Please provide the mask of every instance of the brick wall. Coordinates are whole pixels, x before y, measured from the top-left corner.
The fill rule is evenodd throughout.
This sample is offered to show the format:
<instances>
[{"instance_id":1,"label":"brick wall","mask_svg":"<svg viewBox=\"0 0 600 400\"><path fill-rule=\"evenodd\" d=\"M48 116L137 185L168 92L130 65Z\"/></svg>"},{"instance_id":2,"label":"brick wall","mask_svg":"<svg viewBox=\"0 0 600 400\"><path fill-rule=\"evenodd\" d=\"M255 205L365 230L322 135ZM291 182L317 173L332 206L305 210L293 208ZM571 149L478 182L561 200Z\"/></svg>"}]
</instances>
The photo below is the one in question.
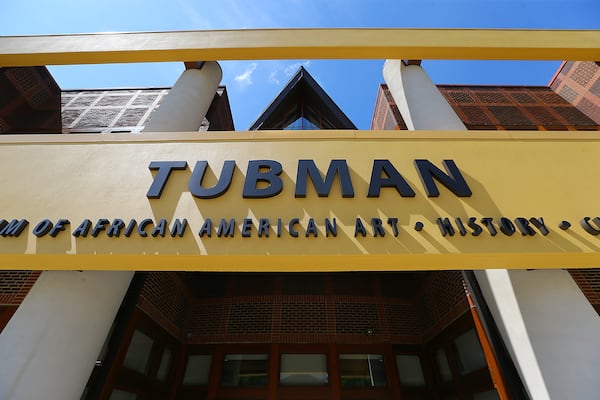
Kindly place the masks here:
<instances>
[{"instance_id":1,"label":"brick wall","mask_svg":"<svg viewBox=\"0 0 600 400\"><path fill-rule=\"evenodd\" d=\"M422 315L424 337L427 339L435 336L446 327L469 309L463 284L462 274L458 271L441 271L428 275L420 290L420 303Z\"/></svg>"},{"instance_id":2,"label":"brick wall","mask_svg":"<svg viewBox=\"0 0 600 400\"><path fill-rule=\"evenodd\" d=\"M474 86L438 85L438 88L468 129L515 130L600 130L598 124L556 93L549 87L501 86Z\"/></svg>"},{"instance_id":3,"label":"brick wall","mask_svg":"<svg viewBox=\"0 0 600 400\"><path fill-rule=\"evenodd\" d=\"M571 269L569 272L584 294L588 300L598 313L600 316L600 269Z\"/></svg>"},{"instance_id":4,"label":"brick wall","mask_svg":"<svg viewBox=\"0 0 600 400\"><path fill-rule=\"evenodd\" d=\"M282 335L305 334L323 335L329 333L328 329L327 318L328 311L326 302L324 296L308 296L304 298L287 297L282 300L280 322L279 328ZM341 327L337 326L338 333ZM337 304L335 310L337 312Z\"/></svg>"},{"instance_id":5,"label":"brick wall","mask_svg":"<svg viewBox=\"0 0 600 400\"><path fill-rule=\"evenodd\" d=\"M14 271L8 270L6 271L0 271L0 332L1 332L24 299L34 284L42 271Z\"/></svg>"},{"instance_id":6,"label":"brick wall","mask_svg":"<svg viewBox=\"0 0 600 400\"><path fill-rule=\"evenodd\" d=\"M385 304L384 307L387 325L392 342L402 342L404 337L421 336L423 332L423 328L422 313L417 305L417 301L411 301Z\"/></svg>"},{"instance_id":7,"label":"brick wall","mask_svg":"<svg viewBox=\"0 0 600 400\"><path fill-rule=\"evenodd\" d=\"M406 130L407 128L405 123L402 118L394 100L386 84L381 84L377 94L375 107L371 125L371 130Z\"/></svg>"},{"instance_id":8,"label":"brick wall","mask_svg":"<svg viewBox=\"0 0 600 400\"><path fill-rule=\"evenodd\" d=\"M468 129L475 130L600 130L600 125L579 109L548 87L512 86L438 85L440 91ZM381 85L378 94L371 129L407 129L397 107L386 85ZM600 90L600 82L596 86L589 84L591 94L587 97L593 96L592 92L596 89ZM596 103L600 108L600 100L593 99Z\"/></svg>"},{"instance_id":9,"label":"brick wall","mask_svg":"<svg viewBox=\"0 0 600 400\"><path fill-rule=\"evenodd\" d=\"M67 90L62 92L61 102L62 106L62 124L64 133L100 133L123 132L139 133L143 130L144 126L151 115L158 107L170 89L166 88L144 88L140 89L79 90ZM225 131L234 129L227 93L225 87L219 87L199 130L204 131L221 130Z\"/></svg>"},{"instance_id":10,"label":"brick wall","mask_svg":"<svg viewBox=\"0 0 600 400\"><path fill-rule=\"evenodd\" d=\"M0 133L61 133L61 118L60 89L46 68L41 67L10 67L0 68Z\"/></svg>"},{"instance_id":11,"label":"brick wall","mask_svg":"<svg viewBox=\"0 0 600 400\"><path fill-rule=\"evenodd\" d=\"M418 274L423 280L418 291L414 286L415 281L403 278L402 274L337 274L262 275L232 274L223 280L223 275L204 275L203 284L210 285L212 279L225 289L216 290L218 296L206 295L197 297L187 285L184 275L174 272L152 272L147 274L138 302L138 307L165 330L176 337L191 335L191 341L205 343L270 342L292 343L297 342L375 343L384 342L419 342L426 336L435 335L467 309L460 273L451 271ZM18 306L40 275L40 271L1 271L0 276L0 305ZM600 303L598 292L599 284L588 271L583 271L589 285L595 282L595 302Z\"/></svg>"},{"instance_id":12,"label":"brick wall","mask_svg":"<svg viewBox=\"0 0 600 400\"><path fill-rule=\"evenodd\" d=\"M0 305L19 306L31 288L34 284L41 273L41 271L0 271Z\"/></svg>"},{"instance_id":13,"label":"brick wall","mask_svg":"<svg viewBox=\"0 0 600 400\"><path fill-rule=\"evenodd\" d=\"M557 74L550 83L551 88L568 102L574 105L586 115L600 125L600 62L569 61L564 63Z\"/></svg>"},{"instance_id":14,"label":"brick wall","mask_svg":"<svg viewBox=\"0 0 600 400\"><path fill-rule=\"evenodd\" d=\"M150 115L158 106L169 90L165 88L152 89L106 90L62 91L62 119L63 131L67 133L90 132L100 133L119 132L130 132L137 133L141 131Z\"/></svg>"},{"instance_id":15,"label":"brick wall","mask_svg":"<svg viewBox=\"0 0 600 400\"><path fill-rule=\"evenodd\" d=\"M175 272L149 272L146 277L138 301L138 307L165 330L175 337L181 337L185 334L186 314L186 303L189 296L186 292L186 288L179 274Z\"/></svg>"},{"instance_id":16,"label":"brick wall","mask_svg":"<svg viewBox=\"0 0 600 400\"><path fill-rule=\"evenodd\" d=\"M222 274L194 274L195 285L190 288L190 294L198 288L209 286L212 279L225 288L218 291L227 293L221 297L203 294L190 302L189 318L186 326L189 343L413 343L422 343L425 334L435 335L468 309L459 272L430 272L432 273L388 274L367 273L290 275L280 274L228 274L224 284Z\"/></svg>"}]
</instances>

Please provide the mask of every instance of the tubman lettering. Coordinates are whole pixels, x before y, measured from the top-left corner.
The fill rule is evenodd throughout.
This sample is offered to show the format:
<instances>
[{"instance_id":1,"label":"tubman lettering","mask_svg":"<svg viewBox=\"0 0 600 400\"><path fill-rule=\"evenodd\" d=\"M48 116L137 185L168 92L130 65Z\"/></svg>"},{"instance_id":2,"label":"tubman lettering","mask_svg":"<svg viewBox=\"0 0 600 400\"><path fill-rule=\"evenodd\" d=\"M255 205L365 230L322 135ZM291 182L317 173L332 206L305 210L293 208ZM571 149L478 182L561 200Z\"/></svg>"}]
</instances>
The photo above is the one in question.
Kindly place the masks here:
<instances>
[{"instance_id":1,"label":"tubman lettering","mask_svg":"<svg viewBox=\"0 0 600 400\"><path fill-rule=\"evenodd\" d=\"M355 194L350 169L345 159L330 160L327 172L323 175L313 160L304 159L297 162L296 180L294 194L296 198L306 198L309 180L319 197L328 197L335 182L339 183L342 198L353 198ZM436 181L458 197L470 197L472 192L463 176L453 160L442 160L443 171L427 159L416 159L414 163L416 171L420 178L427 197L439 197L440 193ZM283 167L280 162L273 160L249 160L244 180L242 197L249 199L271 198L280 194L284 190L282 177ZM382 188L394 188L401 197L413 197L417 194L389 159L380 159L373 162L366 198L378 198ZM230 188L236 168L236 162L232 160L224 161L217 183L209 189L202 184L209 166L208 161L199 159L196 163L188 182L189 191L195 198L210 199L224 195ZM148 169L157 171L146 195L150 200L160 198L173 171L186 170L188 165L186 161L151 161Z\"/></svg>"}]
</instances>

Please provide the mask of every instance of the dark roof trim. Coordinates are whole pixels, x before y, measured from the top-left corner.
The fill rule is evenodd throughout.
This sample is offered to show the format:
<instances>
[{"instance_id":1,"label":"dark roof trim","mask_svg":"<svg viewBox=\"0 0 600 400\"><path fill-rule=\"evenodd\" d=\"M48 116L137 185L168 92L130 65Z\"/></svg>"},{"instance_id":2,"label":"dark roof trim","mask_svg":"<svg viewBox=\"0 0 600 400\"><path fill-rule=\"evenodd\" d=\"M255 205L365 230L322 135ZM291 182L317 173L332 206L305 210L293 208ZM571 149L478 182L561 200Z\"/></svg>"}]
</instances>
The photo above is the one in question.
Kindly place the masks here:
<instances>
[{"instance_id":1,"label":"dark roof trim","mask_svg":"<svg viewBox=\"0 0 600 400\"><path fill-rule=\"evenodd\" d=\"M296 73L276 97L256 120L250 126L249 130L258 130L269 117L278 110L279 107L289 95L303 83L307 85L308 90L314 94L319 100L325 104L328 110L332 115L341 129L357 129L353 123L343 112L324 90L308 72L302 65Z\"/></svg>"}]
</instances>

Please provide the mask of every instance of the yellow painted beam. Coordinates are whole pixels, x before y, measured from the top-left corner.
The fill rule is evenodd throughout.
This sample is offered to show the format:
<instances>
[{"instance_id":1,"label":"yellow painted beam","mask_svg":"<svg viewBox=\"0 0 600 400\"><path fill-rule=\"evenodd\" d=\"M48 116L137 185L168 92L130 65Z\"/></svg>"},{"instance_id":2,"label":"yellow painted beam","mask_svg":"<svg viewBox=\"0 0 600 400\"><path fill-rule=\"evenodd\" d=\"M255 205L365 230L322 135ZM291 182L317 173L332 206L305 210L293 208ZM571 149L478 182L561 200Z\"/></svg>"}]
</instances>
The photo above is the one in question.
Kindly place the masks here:
<instances>
[{"instance_id":1,"label":"yellow painted beam","mask_svg":"<svg viewBox=\"0 0 600 400\"><path fill-rule=\"evenodd\" d=\"M453 29L255 29L249 30L194 31L141 33L113 33L61 35L0 37L0 66L19 66L183 61L198 60L324 59L437 59L518 60L600 60L600 30L509 30Z\"/></svg>"},{"instance_id":2,"label":"yellow painted beam","mask_svg":"<svg viewBox=\"0 0 600 400\"><path fill-rule=\"evenodd\" d=\"M0 186L4 189L1 219L28 221L20 233L0 235L0 269L248 271L370 271L500 268L598 268L600 264L600 225L597 221L600 171L595 157L600 151L600 138L597 132L467 131L264 131L254 132L182 133L78 135L0 135L0 169L12 172L0 175ZM356 197L343 198L339 184L335 183L327 197L318 196L312 187L305 197L295 197L294 190L298 159L313 159L323 173L333 157L347 160ZM438 165L444 159L454 160L473 191L472 196L459 198L441 186L439 198L426 195L414 159L427 159ZM254 158L281 162L283 190L270 198L243 198L246 166ZM212 183L225 159L234 159L238 167L226 192L215 198L194 198L189 187L193 165L200 159L210 163ZM375 159L389 160L416 192L414 197L403 197L390 188L384 188L379 197L367 197ZM157 173L148 168L152 161L185 160L187 169L173 172L160 197L147 197ZM532 235L500 228L499 221L533 218L548 228ZM184 235L152 233L161 219L172 228L174 220L185 218L189 224ZM137 229L143 219L149 223L127 235L108 234L108 226L118 219ZM397 219L398 235L386 224L385 235L375 235L371 229L372 219ZM234 219L235 235L222 237L215 232L220 221ZM475 235L475 229L466 223L471 219L483 227L483 218L495 220L496 233L486 229ZM86 220L91 226L104 220L96 234L73 235ZM325 219L336 219L338 234L328 237L323 229ZM271 220L270 237L257 234L257 220ZM440 229L438 218L447 219L457 232L450 236ZM40 228L49 221L57 227L60 220L64 226L52 235ZM304 236L310 217L318 225L319 234ZM249 236L241 236L244 220L254 220ZM212 219L212 237L200 232L208 219ZM356 235L356 218L366 227L368 235ZM459 234L457 218L461 220L465 235ZM298 237L291 235L291 225L300 233ZM281 236L274 234L281 219ZM419 220L423 229L415 229Z\"/></svg>"},{"instance_id":3,"label":"yellow painted beam","mask_svg":"<svg viewBox=\"0 0 600 400\"><path fill-rule=\"evenodd\" d=\"M527 142L567 142L571 143L592 141L597 142L600 138L598 131L533 131L527 130L503 131L481 130L459 131L445 131L422 130L415 131L399 130L294 130L290 131L276 130L246 131L213 131L208 135L202 135L197 132L191 132L145 133L141 135L126 133L94 134L36 134L18 135L4 134L0 135L0 151L3 145L22 144L70 144L149 143L264 143L306 142L310 143L316 140L321 142L330 140L334 141L355 140L369 141L376 140L380 142L387 141L404 141L441 142L454 144L459 141L482 142L512 141Z\"/></svg>"},{"instance_id":4,"label":"yellow painted beam","mask_svg":"<svg viewBox=\"0 0 600 400\"><path fill-rule=\"evenodd\" d=\"M73 255L57 254L0 254L0 270L99 270L180 271L231 272L324 272L433 270L490 269L536 269L597 268L600 264L600 252L592 253L543 253L451 254L438 254L334 255L203 255L164 255L100 254L96 255L82 254Z\"/></svg>"}]
</instances>

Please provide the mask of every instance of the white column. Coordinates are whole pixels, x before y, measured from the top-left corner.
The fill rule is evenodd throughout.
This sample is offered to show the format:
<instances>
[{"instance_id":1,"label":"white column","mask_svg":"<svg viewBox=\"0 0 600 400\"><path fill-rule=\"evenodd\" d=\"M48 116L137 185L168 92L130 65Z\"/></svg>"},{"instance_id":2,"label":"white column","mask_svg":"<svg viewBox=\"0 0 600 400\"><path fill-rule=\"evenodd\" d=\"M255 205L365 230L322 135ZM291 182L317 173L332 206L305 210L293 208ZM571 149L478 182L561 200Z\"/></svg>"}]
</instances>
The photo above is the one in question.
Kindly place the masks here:
<instances>
[{"instance_id":1,"label":"white column","mask_svg":"<svg viewBox=\"0 0 600 400\"><path fill-rule=\"evenodd\" d=\"M384 79L409 130L466 130L465 126L421 66L417 64L406 65L402 60L386 60L383 69Z\"/></svg>"},{"instance_id":2,"label":"white column","mask_svg":"<svg viewBox=\"0 0 600 400\"><path fill-rule=\"evenodd\" d=\"M475 273L485 299L526 388L532 399L597 399L600 392L600 318L567 271L563 270L483 270Z\"/></svg>"},{"instance_id":3,"label":"white column","mask_svg":"<svg viewBox=\"0 0 600 400\"><path fill-rule=\"evenodd\" d=\"M0 335L0 400L30 400L34 399L55 400L76 400L80 398L134 273L114 271L45 271L40 276L23 302Z\"/></svg>"},{"instance_id":4,"label":"white column","mask_svg":"<svg viewBox=\"0 0 600 400\"><path fill-rule=\"evenodd\" d=\"M566 270L538 270L532 271L499 269L476 271L475 275L487 303L524 384L532 399L596 399L600 390L600 318ZM385 80L405 122L410 130L442 129L451 130L467 130L420 65L407 65L399 60L386 60L383 72Z\"/></svg>"},{"instance_id":5,"label":"white column","mask_svg":"<svg viewBox=\"0 0 600 400\"><path fill-rule=\"evenodd\" d=\"M212 61L201 63L199 68L186 69L181 75L166 97L162 101L159 107L149 118L143 132L175 132L198 131L214 97L222 77L222 70L217 62Z\"/></svg>"}]
</instances>

